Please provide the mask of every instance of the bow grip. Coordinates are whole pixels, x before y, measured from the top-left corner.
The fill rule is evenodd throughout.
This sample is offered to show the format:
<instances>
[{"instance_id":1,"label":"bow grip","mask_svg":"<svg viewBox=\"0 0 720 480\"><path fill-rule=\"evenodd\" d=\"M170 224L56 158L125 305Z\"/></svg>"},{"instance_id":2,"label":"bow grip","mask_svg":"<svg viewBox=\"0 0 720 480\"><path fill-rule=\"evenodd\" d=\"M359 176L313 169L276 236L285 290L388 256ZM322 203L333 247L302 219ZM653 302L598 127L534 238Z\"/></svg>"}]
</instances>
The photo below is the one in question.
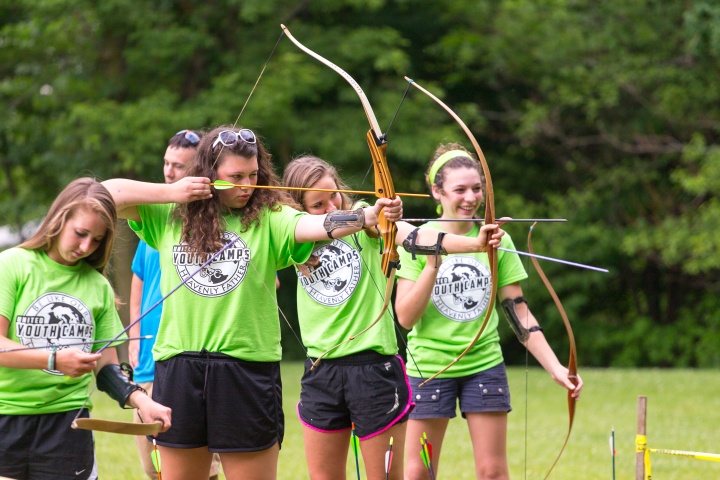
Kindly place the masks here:
<instances>
[{"instance_id":1,"label":"bow grip","mask_svg":"<svg viewBox=\"0 0 720 480\"><path fill-rule=\"evenodd\" d=\"M375 190L377 198L395 198L395 191L394 187L387 163L386 156L387 142L384 136L377 137L371 128L367 134L367 141L373 163L375 179ZM392 271L399 268L399 256L395 243L397 232L397 227L394 223L387 220L383 211L381 211L378 217L378 229L383 241L382 264L383 273L389 278Z\"/></svg>"}]
</instances>

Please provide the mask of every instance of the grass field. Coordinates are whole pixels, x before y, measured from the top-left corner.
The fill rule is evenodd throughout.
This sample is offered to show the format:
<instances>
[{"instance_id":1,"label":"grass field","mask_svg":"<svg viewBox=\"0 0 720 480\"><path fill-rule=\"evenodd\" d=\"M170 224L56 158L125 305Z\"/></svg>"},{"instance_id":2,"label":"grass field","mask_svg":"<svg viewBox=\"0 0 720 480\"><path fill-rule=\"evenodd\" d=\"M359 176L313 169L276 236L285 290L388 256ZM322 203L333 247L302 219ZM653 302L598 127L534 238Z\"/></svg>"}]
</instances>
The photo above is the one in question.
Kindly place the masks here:
<instances>
[{"instance_id":1,"label":"grass field","mask_svg":"<svg viewBox=\"0 0 720 480\"><path fill-rule=\"evenodd\" d=\"M557 480L612 479L612 462L609 446L610 429L615 428L616 451L616 479L634 480L637 396L648 396L647 434L649 447L715 453L720 453L720 372L711 370L618 370L588 369L579 371L586 385L578 406L573 431L567 449L550 477ZM567 409L564 392L552 382L544 371L533 367L526 376L525 368L510 368L509 373L514 411L509 416L508 450L511 477L515 479L542 479L559 451L567 430ZM286 438L280 453L279 480L299 480L308 478L303 450L301 428L293 409L299 394L299 380L302 370L302 363L283 363L284 401L286 416ZM136 456L133 438L97 432L96 437L100 477L104 480L142 479L143 475ZM450 422L439 477L451 480L474 479L472 455L465 422L459 417ZM659 454L652 454L653 480L720 479L720 463ZM92 416L100 418L130 419L130 411L121 411L103 393L92 395L96 406ZM348 458L348 479L356 479L354 459Z\"/></svg>"}]
</instances>

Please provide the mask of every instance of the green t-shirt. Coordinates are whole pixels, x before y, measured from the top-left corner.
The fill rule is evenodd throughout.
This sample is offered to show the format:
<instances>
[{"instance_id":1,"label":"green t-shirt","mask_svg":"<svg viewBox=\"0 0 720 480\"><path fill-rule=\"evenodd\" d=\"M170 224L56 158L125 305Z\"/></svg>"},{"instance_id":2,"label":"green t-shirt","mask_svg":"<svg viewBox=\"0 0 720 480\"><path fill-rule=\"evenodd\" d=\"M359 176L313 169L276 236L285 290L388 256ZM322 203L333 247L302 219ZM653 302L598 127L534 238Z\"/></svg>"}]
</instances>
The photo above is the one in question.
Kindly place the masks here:
<instances>
[{"instance_id":1,"label":"green t-shirt","mask_svg":"<svg viewBox=\"0 0 720 480\"><path fill-rule=\"evenodd\" d=\"M490 300L491 288L491 274L486 252L443 256L429 304L421 319L408 334L408 348L423 376L430 376L449 364L467 347L478 332ZM500 364L503 360L497 329L498 323L498 311L494 310L481 337L468 354L440 377L450 378L471 375ZM527 275L517 254L502 251L498 251L498 288L526 279ZM398 277L416 281L427 262L427 256L417 256L414 262L410 253L400 248L401 268L397 273ZM515 250L511 237L507 234L502 237L501 247ZM432 222L420 227L441 230L440 223ZM479 226L476 225L466 236L477 237ZM408 368L408 374L414 373L413 368Z\"/></svg>"},{"instance_id":2,"label":"green t-shirt","mask_svg":"<svg viewBox=\"0 0 720 480\"><path fill-rule=\"evenodd\" d=\"M279 361L281 357L280 330L275 288L276 271L297 262L302 263L308 259L313 247L312 243L295 244L295 227L302 213L284 205L281 210L276 212L267 209L261 214L259 226L256 222L243 233L237 215L225 215L226 228L223 241L234 241L233 245L164 301L160 325L152 355L156 361L162 361L183 352L206 350L249 361L268 362ZM171 220L172 204L138 206L142 222L129 222L140 238L160 252L161 289L164 296L196 271L209 257L193 254L181 240L181 225Z\"/></svg>"},{"instance_id":3,"label":"green t-shirt","mask_svg":"<svg viewBox=\"0 0 720 480\"><path fill-rule=\"evenodd\" d=\"M304 343L310 356L316 358L331 348L368 327L378 316L382 308L387 282L382 270L379 238L371 238L364 231L317 246L313 253L322 263L318 266L310 269L311 278L307 278L298 271L297 299L299 323ZM329 353L326 358L338 358L366 350L373 350L381 354L392 355L397 353L397 342L394 330L394 322L389 307L381 319L367 332Z\"/></svg>"},{"instance_id":4,"label":"green t-shirt","mask_svg":"<svg viewBox=\"0 0 720 480\"><path fill-rule=\"evenodd\" d=\"M29 347L63 348L65 344L112 338L123 329L116 309L113 290L105 277L81 260L74 266L64 266L50 259L44 251L13 248L0 253L0 271L4 274L0 285L0 314L9 320L8 338ZM80 408L85 400L92 373L69 379L58 371L19 369L0 367L0 414L15 415L58 413ZM66 347L88 352L100 349L103 344Z\"/></svg>"}]
</instances>

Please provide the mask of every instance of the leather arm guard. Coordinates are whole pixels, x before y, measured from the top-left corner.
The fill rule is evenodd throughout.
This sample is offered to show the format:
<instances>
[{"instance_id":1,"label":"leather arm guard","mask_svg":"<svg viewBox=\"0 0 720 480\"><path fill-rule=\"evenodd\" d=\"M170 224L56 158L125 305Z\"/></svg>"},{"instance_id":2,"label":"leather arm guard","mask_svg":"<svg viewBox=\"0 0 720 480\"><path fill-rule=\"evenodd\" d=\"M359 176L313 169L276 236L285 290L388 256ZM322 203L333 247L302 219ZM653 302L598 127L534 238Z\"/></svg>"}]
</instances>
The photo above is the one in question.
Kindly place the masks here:
<instances>
[{"instance_id":1,"label":"leather arm guard","mask_svg":"<svg viewBox=\"0 0 720 480\"><path fill-rule=\"evenodd\" d=\"M437 257L440 255L448 255L444 247L442 247L442 241L446 233L444 232L438 232L438 237L435 245L419 245L416 243L418 234L420 229L417 228L411 232L403 242L403 248L408 252L412 254L412 259L415 260L417 255L433 255Z\"/></svg>"},{"instance_id":2,"label":"leather arm guard","mask_svg":"<svg viewBox=\"0 0 720 480\"><path fill-rule=\"evenodd\" d=\"M330 239L335 239L332 235L332 231L338 228L347 227L355 227L362 228L365 222L364 211L362 207L355 210L336 210L327 214L326 215L323 225Z\"/></svg>"},{"instance_id":3,"label":"leather arm guard","mask_svg":"<svg viewBox=\"0 0 720 480\"><path fill-rule=\"evenodd\" d=\"M96 378L97 388L101 391L107 393L109 397L118 402L121 408L125 408L126 403L132 393L138 390L146 391L137 384L131 382L130 378L124 374L121 366L117 364L107 364L98 373Z\"/></svg>"},{"instance_id":4,"label":"leather arm guard","mask_svg":"<svg viewBox=\"0 0 720 480\"><path fill-rule=\"evenodd\" d=\"M501 303L503 311L507 320L521 344L525 345L527 343L530 333L544 330L539 326L534 326L528 329L523 326L519 318L515 309L515 305L521 303L528 303L523 297L518 297L514 299L507 298Z\"/></svg>"}]
</instances>

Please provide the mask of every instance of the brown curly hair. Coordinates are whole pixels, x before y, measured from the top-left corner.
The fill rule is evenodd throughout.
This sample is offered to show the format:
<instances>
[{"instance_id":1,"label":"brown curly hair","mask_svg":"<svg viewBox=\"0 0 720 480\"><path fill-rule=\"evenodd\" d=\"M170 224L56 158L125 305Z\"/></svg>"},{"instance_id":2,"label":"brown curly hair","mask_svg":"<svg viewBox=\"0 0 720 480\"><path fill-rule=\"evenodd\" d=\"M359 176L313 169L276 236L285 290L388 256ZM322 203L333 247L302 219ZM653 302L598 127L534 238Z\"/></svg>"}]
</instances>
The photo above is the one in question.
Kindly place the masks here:
<instances>
[{"instance_id":1,"label":"brown curly hair","mask_svg":"<svg viewBox=\"0 0 720 480\"><path fill-rule=\"evenodd\" d=\"M266 208L278 212L283 205L291 203L288 196L280 190L264 189L255 189L246 205L240 209L233 209L222 205L217 194L208 200L187 203L177 205L172 216L182 224L182 238L192 251L199 253L214 253L223 247L222 233L226 227L224 215L238 215L244 232L253 224L260 225L262 214ZM257 185L280 186L279 178L274 170L270 154L256 134L256 143L248 143L240 138L228 147L219 142L213 149L213 144L221 132L229 130L237 133L243 128L223 125L214 129L204 136L198 145L195 159L186 176L206 177L213 181L217 180L217 168L227 155L235 155L250 159L256 157L258 164Z\"/></svg>"}]
</instances>

